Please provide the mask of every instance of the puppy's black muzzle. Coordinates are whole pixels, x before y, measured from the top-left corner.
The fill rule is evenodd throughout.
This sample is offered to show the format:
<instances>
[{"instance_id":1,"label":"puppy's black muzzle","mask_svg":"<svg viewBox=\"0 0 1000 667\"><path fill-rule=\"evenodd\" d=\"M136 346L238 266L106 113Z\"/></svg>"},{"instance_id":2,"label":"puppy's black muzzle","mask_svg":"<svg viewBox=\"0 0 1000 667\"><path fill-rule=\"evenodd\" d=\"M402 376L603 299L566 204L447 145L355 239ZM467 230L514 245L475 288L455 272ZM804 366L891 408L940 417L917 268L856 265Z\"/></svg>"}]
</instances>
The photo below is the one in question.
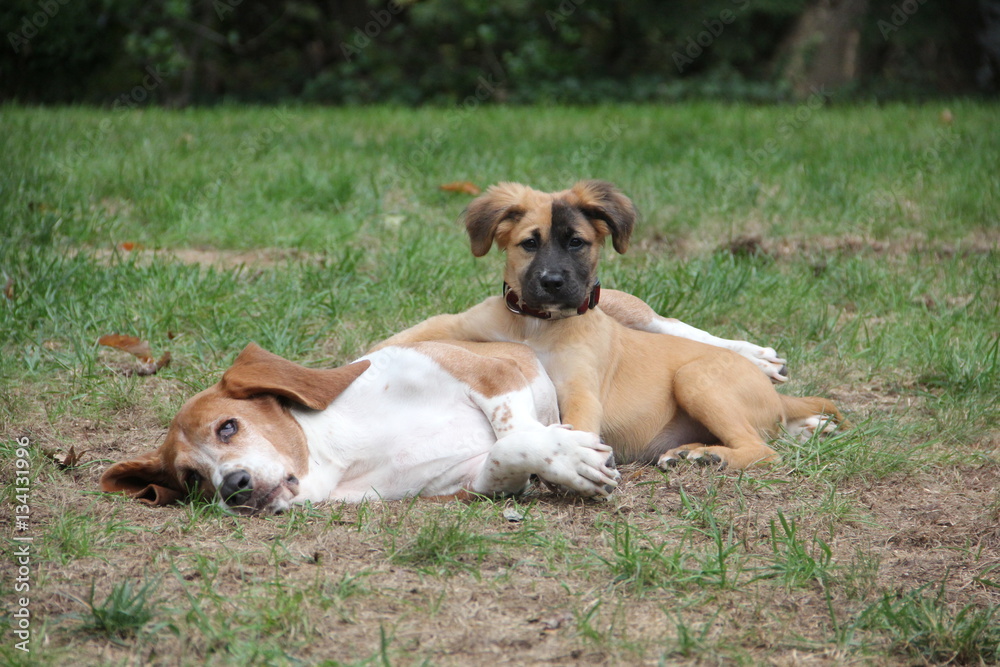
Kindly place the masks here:
<instances>
[{"instance_id":1,"label":"puppy's black muzzle","mask_svg":"<svg viewBox=\"0 0 1000 667\"><path fill-rule=\"evenodd\" d=\"M533 308L555 307L560 308L575 308L587 297L592 281L588 281L589 277L589 269L574 265L565 266L566 261L546 264L540 257L529 268L522 280L523 297L526 304Z\"/></svg>"}]
</instances>

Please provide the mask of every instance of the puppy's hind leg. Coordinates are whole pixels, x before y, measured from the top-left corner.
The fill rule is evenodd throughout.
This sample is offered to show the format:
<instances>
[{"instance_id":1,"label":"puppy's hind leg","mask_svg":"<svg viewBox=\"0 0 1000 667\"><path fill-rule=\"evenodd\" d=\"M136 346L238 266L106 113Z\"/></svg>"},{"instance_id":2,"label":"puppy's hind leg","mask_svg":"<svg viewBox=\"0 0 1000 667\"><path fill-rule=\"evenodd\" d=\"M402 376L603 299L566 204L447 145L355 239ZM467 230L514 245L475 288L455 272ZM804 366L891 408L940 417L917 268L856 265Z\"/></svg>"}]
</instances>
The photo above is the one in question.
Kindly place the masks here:
<instances>
[{"instance_id":1,"label":"puppy's hind leg","mask_svg":"<svg viewBox=\"0 0 1000 667\"><path fill-rule=\"evenodd\" d=\"M780 456L768 446L760 436L749 432L739 433L733 432L729 437L725 444L709 445L702 443L689 443L668 451L659 458L657 465L662 469L675 466L681 461L685 460L704 466L717 465L721 468L745 469L759 464L779 462Z\"/></svg>"},{"instance_id":2,"label":"puppy's hind leg","mask_svg":"<svg viewBox=\"0 0 1000 667\"><path fill-rule=\"evenodd\" d=\"M781 457L764 441L764 434L773 432L783 416L781 398L766 379L742 361L734 365L708 360L694 362L679 369L675 377L675 398L679 407L714 437L709 442L719 443L690 442L666 451L657 462L661 468L686 460L705 465L713 464L736 469L743 469L759 464L777 462Z\"/></svg>"},{"instance_id":3,"label":"puppy's hind leg","mask_svg":"<svg viewBox=\"0 0 1000 667\"><path fill-rule=\"evenodd\" d=\"M805 441L811 438L815 433L829 434L841 428L845 428L850 426L837 408L830 400L820 397L794 397L781 395L786 417L785 430L789 435L801 441Z\"/></svg>"}]
</instances>

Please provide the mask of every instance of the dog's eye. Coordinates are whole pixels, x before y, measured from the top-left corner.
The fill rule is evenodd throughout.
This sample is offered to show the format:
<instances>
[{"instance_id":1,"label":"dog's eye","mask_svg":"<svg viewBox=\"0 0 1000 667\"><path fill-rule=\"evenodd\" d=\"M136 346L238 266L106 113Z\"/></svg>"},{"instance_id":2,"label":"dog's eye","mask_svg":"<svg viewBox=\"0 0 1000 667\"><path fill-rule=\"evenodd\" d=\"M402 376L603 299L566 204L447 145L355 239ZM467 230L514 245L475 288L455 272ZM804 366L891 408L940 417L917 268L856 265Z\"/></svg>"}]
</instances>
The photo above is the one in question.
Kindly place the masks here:
<instances>
[{"instance_id":1,"label":"dog's eye","mask_svg":"<svg viewBox=\"0 0 1000 667\"><path fill-rule=\"evenodd\" d=\"M568 247L572 249L580 248L584 246L586 242L582 238L578 237L572 237L568 242Z\"/></svg>"},{"instance_id":2,"label":"dog's eye","mask_svg":"<svg viewBox=\"0 0 1000 667\"><path fill-rule=\"evenodd\" d=\"M229 419L222 423L217 430L217 436L222 442L226 443L238 432L238 426L235 419Z\"/></svg>"},{"instance_id":3,"label":"dog's eye","mask_svg":"<svg viewBox=\"0 0 1000 667\"><path fill-rule=\"evenodd\" d=\"M533 251L538 249L538 241L533 238L528 238L523 241L519 244L521 248L527 251Z\"/></svg>"},{"instance_id":4,"label":"dog's eye","mask_svg":"<svg viewBox=\"0 0 1000 667\"><path fill-rule=\"evenodd\" d=\"M184 484L189 491L193 490L201 484L203 478L201 474L193 470L189 470L184 477Z\"/></svg>"}]
</instances>

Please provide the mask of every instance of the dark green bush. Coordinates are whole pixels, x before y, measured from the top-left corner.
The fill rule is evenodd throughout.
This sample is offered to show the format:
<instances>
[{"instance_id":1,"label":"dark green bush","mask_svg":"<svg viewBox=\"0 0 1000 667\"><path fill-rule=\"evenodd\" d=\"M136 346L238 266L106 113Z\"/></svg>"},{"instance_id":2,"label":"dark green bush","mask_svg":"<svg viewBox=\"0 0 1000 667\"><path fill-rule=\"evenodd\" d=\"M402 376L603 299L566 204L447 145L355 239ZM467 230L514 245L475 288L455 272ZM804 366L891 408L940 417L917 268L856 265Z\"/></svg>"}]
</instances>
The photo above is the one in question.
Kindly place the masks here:
<instances>
[{"instance_id":1,"label":"dark green bush","mask_svg":"<svg viewBox=\"0 0 1000 667\"><path fill-rule=\"evenodd\" d=\"M771 100L786 97L791 89L785 65L796 48L808 60L810 43L794 44L795 27L815 0L724 0L657 2L650 0L334 0L326 3L268 0L8 0L0 11L7 47L0 51L0 97L28 102L88 102L134 106L153 102L174 105L226 101L286 101L292 99L335 104L453 104L466 102L573 103L670 100L685 97ZM860 40L853 92L879 95L968 93L992 84L996 69L989 42L984 40L987 2L932 3L927 0L872 0L854 29Z\"/></svg>"}]
</instances>

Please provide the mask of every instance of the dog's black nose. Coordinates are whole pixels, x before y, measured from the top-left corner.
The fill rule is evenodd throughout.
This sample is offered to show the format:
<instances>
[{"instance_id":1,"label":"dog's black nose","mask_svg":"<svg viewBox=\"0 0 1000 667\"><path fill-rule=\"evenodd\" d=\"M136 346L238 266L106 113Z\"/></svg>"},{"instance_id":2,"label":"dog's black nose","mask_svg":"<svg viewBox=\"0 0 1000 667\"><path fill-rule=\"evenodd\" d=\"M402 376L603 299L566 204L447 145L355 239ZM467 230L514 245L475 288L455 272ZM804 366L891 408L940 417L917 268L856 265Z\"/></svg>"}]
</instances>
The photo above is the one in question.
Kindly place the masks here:
<instances>
[{"instance_id":1,"label":"dog's black nose","mask_svg":"<svg viewBox=\"0 0 1000 667\"><path fill-rule=\"evenodd\" d=\"M565 283L564 279L559 273L545 272L540 275L539 280L540 286L550 294L555 294L559 292Z\"/></svg>"},{"instance_id":2,"label":"dog's black nose","mask_svg":"<svg viewBox=\"0 0 1000 667\"><path fill-rule=\"evenodd\" d=\"M220 491L223 500L227 505L234 506L245 505L249 500L253 492L252 479L249 473L244 470L237 470L226 475L223 481Z\"/></svg>"}]
</instances>

